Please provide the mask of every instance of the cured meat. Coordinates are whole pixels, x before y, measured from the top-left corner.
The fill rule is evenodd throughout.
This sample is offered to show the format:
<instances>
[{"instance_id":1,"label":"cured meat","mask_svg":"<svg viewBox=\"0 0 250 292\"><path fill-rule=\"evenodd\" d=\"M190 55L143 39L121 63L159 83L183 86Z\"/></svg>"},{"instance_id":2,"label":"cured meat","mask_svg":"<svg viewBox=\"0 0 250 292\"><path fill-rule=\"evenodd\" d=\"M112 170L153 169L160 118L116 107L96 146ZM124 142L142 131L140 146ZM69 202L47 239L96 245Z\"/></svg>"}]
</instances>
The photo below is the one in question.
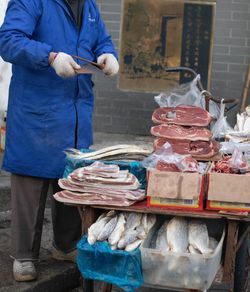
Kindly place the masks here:
<instances>
[{"instance_id":1,"label":"cured meat","mask_svg":"<svg viewBox=\"0 0 250 292\"><path fill-rule=\"evenodd\" d=\"M135 201L128 200L124 198L116 197L111 197L104 194L100 195L91 193L92 194L85 193L77 194L76 192L72 192L67 190L63 190L65 191L58 192L52 196L57 200L57 201L65 203L73 204L94 205L99 205L120 206L129 206L135 203L133 202Z\"/></svg>"},{"instance_id":2,"label":"cured meat","mask_svg":"<svg viewBox=\"0 0 250 292\"><path fill-rule=\"evenodd\" d=\"M85 175L93 175L103 177L118 177L120 172L119 166L118 165L110 164L105 164L101 162L97 161L88 166L83 167L75 170L74 173L75 174L80 178L82 178L84 174Z\"/></svg>"},{"instance_id":3,"label":"cured meat","mask_svg":"<svg viewBox=\"0 0 250 292\"><path fill-rule=\"evenodd\" d=\"M145 191L140 189L136 190L115 190L112 188L108 189L108 188L103 189L102 187L91 186L85 186L85 184L80 182L81 183L77 184L74 182L67 179L59 179L58 184L62 189L68 190L73 192L84 193L102 194L105 193L105 195L110 196L123 197L127 199L137 201L143 199L145 196Z\"/></svg>"},{"instance_id":4,"label":"cured meat","mask_svg":"<svg viewBox=\"0 0 250 292\"><path fill-rule=\"evenodd\" d=\"M212 157L218 153L219 151L220 144L216 141L196 141L182 140L178 140L162 138L157 138L154 142L154 149L157 150L161 148L166 142L170 143L171 146L173 150L173 152L181 154L189 154L195 157L209 158Z\"/></svg>"},{"instance_id":5,"label":"cured meat","mask_svg":"<svg viewBox=\"0 0 250 292\"><path fill-rule=\"evenodd\" d=\"M168 124L160 124L162 125L153 126L151 129L151 134L157 137L168 138L166 139L197 141L201 140L204 141L208 141L210 140L212 136L212 132L209 130L205 128L191 127L185 127L176 125Z\"/></svg>"},{"instance_id":6,"label":"cured meat","mask_svg":"<svg viewBox=\"0 0 250 292\"><path fill-rule=\"evenodd\" d=\"M58 180L58 184L64 190L55 194L54 197L58 201L66 203L101 205L120 206L130 206L135 202L145 198L145 191L140 189L140 183L134 175L126 170L120 171L119 167L115 165L106 165L100 162L95 162L89 166L77 169L70 174L67 178ZM116 177L113 177L114 173ZM92 239L94 240L94 235Z\"/></svg>"},{"instance_id":7,"label":"cured meat","mask_svg":"<svg viewBox=\"0 0 250 292\"><path fill-rule=\"evenodd\" d=\"M158 108L154 111L152 116L152 120L154 123L165 124L165 123L172 124L188 126L194 126L203 127L207 126L211 122L212 118L210 114L204 109L199 107L188 105L179 105L181 106L173 107L164 107Z\"/></svg>"},{"instance_id":8,"label":"cured meat","mask_svg":"<svg viewBox=\"0 0 250 292\"><path fill-rule=\"evenodd\" d=\"M109 189L111 188L115 190L123 189L123 190L127 189L128 190L135 190L139 188L140 186L140 184L135 176L131 177L130 175L130 181L126 181L123 183L113 182L99 182L92 180L91 181L85 180L80 180L82 181L77 180L70 175L69 175L68 179L72 182L75 183L83 182L84 186L89 187L95 186L96 187L100 187L103 189Z\"/></svg>"},{"instance_id":9,"label":"cured meat","mask_svg":"<svg viewBox=\"0 0 250 292\"><path fill-rule=\"evenodd\" d=\"M156 167L156 169L162 171L181 172L198 172L198 162L189 155L188 156L184 156L180 159L175 162L177 163L171 163L161 160L158 161Z\"/></svg>"}]
</instances>

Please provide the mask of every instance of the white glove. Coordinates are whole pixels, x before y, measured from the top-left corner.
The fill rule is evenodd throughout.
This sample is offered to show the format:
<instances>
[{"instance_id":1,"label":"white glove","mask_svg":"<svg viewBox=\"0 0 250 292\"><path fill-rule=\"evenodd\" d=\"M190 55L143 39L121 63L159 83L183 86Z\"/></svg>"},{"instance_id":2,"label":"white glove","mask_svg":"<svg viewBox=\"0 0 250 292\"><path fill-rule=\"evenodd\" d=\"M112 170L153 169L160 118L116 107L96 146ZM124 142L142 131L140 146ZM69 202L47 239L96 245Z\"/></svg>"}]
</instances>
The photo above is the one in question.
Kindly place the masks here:
<instances>
[{"instance_id":1,"label":"white glove","mask_svg":"<svg viewBox=\"0 0 250 292\"><path fill-rule=\"evenodd\" d=\"M112 76L118 73L119 69L119 64L117 60L114 56L113 54L103 54L99 56L97 60L97 63L101 65L104 65L103 72L107 75Z\"/></svg>"},{"instance_id":2,"label":"white glove","mask_svg":"<svg viewBox=\"0 0 250 292\"><path fill-rule=\"evenodd\" d=\"M55 70L57 75L61 77L72 77L76 75L76 74L75 70L81 68L81 66L75 62L71 56L65 53L61 52L57 54L55 58L52 62L51 65L54 69Z\"/></svg>"}]
</instances>

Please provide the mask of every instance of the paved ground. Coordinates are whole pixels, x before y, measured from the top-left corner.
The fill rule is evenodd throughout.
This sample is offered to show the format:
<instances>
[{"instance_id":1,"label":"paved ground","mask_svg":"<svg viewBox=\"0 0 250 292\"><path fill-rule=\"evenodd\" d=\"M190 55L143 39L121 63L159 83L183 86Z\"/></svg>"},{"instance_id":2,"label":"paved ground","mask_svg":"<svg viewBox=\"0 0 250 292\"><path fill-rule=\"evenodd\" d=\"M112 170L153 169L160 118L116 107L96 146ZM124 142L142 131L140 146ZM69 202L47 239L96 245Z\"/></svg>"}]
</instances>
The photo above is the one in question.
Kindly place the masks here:
<instances>
[{"instance_id":1,"label":"paved ground","mask_svg":"<svg viewBox=\"0 0 250 292\"><path fill-rule=\"evenodd\" d=\"M29 283L16 283L12 277L12 261L9 256L10 252L10 185L9 176L7 173L0 171L0 292L14 292L18 291L23 292L62 292L66 291L79 292L83 290L79 286L79 274L75 265L69 263L56 261L51 258L50 254L50 250L52 235L51 227L50 210L49 208L46 209L45 216L43 234L41 248L41 254L40 261L37 266L38 267L39 277L37 281ZM152 141L152 137L142 137L126 135L118 135L103 133L97 133L95 137L95 148L97 149L105 146L125 143L141 145L141 144L145 144L145 141L149 143ZM137 290L137 292L156 292L161 290L143 287ZM228 291L221 287L213 287L210 292L222 292ZM94 291L100 291L100 285L97 283ZM113 288L112 292L117 292L122 290L115 288ZM242 291L233 291L236 292L244 292Z\"/></svg>"}]
</instances>

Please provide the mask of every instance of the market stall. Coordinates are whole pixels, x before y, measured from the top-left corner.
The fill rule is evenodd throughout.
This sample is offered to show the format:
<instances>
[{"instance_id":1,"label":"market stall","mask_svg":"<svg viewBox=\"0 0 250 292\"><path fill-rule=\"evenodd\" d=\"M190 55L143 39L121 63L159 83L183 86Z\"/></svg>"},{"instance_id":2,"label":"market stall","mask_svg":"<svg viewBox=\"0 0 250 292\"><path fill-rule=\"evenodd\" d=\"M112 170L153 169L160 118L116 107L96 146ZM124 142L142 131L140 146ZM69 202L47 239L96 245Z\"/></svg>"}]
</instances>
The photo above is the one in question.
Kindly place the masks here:
<instances>
[{"instance_id":1,"label":"market stall","mask_svg":"<svg viewBox=\"0 0 250 292\"><path fill-rule=\"evenodd\" d=\"M214 104L210 93L197 86L199 75L183 92L179 90L167 96L163 94L156 97L159 107L152 114L152 120L155 124L151 129L151 133L155 138L153 145L143 147L135 145L117 145L97 150L68 150L64 178L58 181L62 190L54 195L55 199L63 203L70 204L78 207L83 223L83 237L78 244L78 266L84 278L85 291L94 291L93 281L97 280L109 283L103 286L103 291L111 291L113 283L126 291L132 291L142 285L156 288L180 291L207 291L214 283L225 286L227 291L234 291L236 255L249 232L249 226L239 235L240 224L250 221L249 177L250 171L249 150L250 114L249 107L237 117L237 123L233 130L227 122L225 115L225 104L222 99L220 108Z\"/></svg>"}]
</instances>

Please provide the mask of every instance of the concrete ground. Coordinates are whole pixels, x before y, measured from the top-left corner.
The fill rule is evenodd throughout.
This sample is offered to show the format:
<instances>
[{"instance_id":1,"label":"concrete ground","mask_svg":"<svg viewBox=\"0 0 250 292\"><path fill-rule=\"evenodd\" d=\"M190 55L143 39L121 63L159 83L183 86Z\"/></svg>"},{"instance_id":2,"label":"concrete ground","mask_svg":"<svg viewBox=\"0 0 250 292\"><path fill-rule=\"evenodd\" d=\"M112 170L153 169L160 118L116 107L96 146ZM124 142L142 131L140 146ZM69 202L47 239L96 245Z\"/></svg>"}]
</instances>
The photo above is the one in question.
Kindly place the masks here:
<instances>
[{"instance_id":1,"label":"concrete ground","mask_svg":"<svg viewBox=\"0 0 250 292\"><path fill-rule=\"evenodd\" d=\"M67 291L78 292L83 291L80 286L80 275L75 265L67 262L56 261L51 258L50 251L52 236L52 231L50 214L49 201L45 212L44 226L41 247L41 253L40 260L37 265L39 276L37 281L26 283L18 283L13 280L12 273L12 261L9 256L10 252L10 217L11 213L10 202L10 175L0 170L0 292L62 292ZM152 147L152 137L144 136L121 135L102 133L95 133L95 143L94 148L96 149L111 145L128 143L129 144L145 145L145 143L150 147ZM137 292L151 292L164 291L153 288L146 288L144 287L137 290ZM217 292L228 291L223 287L219 286L209 290L209 292ZM100 291L100 286L97 282L95 289L95 291ZM123 291L113 287L112 292Z\"/></svg>"}]
</instances>

